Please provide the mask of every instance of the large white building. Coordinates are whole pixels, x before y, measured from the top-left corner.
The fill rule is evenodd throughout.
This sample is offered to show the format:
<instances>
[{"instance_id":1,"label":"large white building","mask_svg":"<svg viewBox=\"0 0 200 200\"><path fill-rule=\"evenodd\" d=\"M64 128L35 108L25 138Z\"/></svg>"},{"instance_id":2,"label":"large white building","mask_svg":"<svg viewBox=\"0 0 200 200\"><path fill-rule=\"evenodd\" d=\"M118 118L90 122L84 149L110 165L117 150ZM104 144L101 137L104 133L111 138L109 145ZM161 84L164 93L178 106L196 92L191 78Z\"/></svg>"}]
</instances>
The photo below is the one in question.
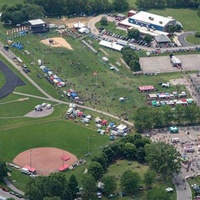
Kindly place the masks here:
<instances>
[{"instance_id":1,"label":"large white building","mask_svg":"<svg viewBox=\"0 0 200 200\"><path fill-rule=\"evenodd\" d=\"M119 23L119 26L121 26L125 28L132 28L130 27L141 29L146 29L147 31L151 31L166 32L167 27L170 25L174 25L176 24L176 20L171 17L165 17L158 15L142 11L140 11L134 15L127 18Z\"/></svg>"}]
</instances>

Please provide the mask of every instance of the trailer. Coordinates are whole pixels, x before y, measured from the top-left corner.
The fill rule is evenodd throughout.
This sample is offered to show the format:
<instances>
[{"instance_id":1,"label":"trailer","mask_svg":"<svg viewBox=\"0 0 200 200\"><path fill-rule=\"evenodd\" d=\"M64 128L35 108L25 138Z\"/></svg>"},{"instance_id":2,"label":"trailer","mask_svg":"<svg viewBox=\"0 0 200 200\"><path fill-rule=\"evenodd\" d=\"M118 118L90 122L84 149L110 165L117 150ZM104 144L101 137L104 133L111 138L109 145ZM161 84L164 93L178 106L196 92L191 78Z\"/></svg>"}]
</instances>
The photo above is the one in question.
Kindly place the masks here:
<instances>
[{"instance_id":1,"label":"trailer","mask_svg":"<svg viewBox=\"0 0 200 200\"><path fill-rule=\"evenodd\" d=\"M171 58L171 62L173 66L174 67L181 68L182 67L182 63L181 63L180 59L175 56L172 56Z\"/></svg>"}]
</instances>

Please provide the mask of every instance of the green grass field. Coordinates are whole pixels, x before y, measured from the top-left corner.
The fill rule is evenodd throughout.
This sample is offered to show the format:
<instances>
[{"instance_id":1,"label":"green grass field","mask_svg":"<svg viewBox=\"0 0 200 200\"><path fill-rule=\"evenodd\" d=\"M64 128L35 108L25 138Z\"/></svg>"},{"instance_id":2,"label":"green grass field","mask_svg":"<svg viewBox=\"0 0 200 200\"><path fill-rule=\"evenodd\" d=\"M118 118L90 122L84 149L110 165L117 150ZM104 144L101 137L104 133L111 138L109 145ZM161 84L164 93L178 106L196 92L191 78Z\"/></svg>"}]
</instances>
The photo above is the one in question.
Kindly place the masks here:
<instances>
[{"instance_id":1,"label":"green grass field","mask_svg":"<svg viewBox=\"0 0 200 200\"><path fill-rule=\"evenodd\" d=\"M200 38L195 37L194 35L191 35L186 37L187 42L191 43L192 44L200 44Z\"/></svg>"}]
</instances>

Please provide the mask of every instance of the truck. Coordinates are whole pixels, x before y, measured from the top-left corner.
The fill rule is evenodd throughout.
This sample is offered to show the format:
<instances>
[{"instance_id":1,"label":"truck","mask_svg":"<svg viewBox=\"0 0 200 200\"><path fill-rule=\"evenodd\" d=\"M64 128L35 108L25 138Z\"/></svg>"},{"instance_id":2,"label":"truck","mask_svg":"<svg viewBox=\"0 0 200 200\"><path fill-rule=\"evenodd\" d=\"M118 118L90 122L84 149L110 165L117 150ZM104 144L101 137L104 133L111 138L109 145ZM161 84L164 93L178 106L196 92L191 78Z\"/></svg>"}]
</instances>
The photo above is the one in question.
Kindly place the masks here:
<instances>
[{"instance_id":1,"label":"truck","mask_svg":"<svg viewBox=\"0 0 200 200\"><path fill-rule=\"evenodd\" d=\"M68 115L72 114L73 110L73 108L72 107L68 109L66 114Z\"/></svg>"},{"instance_id":2,"label":"truck","mask_svg":"<svg viewBox=\"0 0 200 200\"><path fill-rule=\"evenodd\" d=\"M30 175L31 174L29 170L26 168L21 168L21 172L25 174Z\"/></svg>"}]
</instances>

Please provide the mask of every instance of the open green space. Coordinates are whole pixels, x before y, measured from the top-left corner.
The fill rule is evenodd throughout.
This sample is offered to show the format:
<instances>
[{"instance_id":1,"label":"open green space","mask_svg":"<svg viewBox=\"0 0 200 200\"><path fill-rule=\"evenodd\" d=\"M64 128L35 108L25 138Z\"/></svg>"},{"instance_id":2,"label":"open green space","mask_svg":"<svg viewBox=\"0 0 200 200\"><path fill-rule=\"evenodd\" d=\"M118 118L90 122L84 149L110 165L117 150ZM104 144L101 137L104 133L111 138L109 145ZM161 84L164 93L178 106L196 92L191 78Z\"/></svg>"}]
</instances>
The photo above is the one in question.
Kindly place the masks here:
<instances>
[{"instance_id":1,"label":"open green space","mask_svg":"<svg viewBox=\"0 0 200 200\"><path fill-rule=\"evenodd\" d=\"M186 41L192 44L200 44L200 38L194 36L194 35L190 35L186 37Z\"/></svg>"},{"instance_id":2,"label":"open green space","mask_svg":"<svg viewBox=\"0 0 200 200\"><path fill-rule=\"evenodd\" d=\"M99 51L97 55L90 52L87 48L83 48L82 42L78 39L73 39L70 37L64 37L70 43L74 50L69 50L65 48L55 48L44 45L39 40L56 36L60 36L54 32L49 34L33 35L30 34L24 37L19 37L13 41L20 41L24 44L24 48L31 52L31 56L24 55L23 51L12 49L27 65L31 71L29 75L32 79L50 94L56 98L60 98L64 91L71 89L74 89L79 95L81 100L83 100L86 106L92 107L104 111L120 116L125 117L125 115L130 119L133 117L135 108L146 104L146 94L138 94L137 87L143 85L153 85L161 92L165 91L167 90L158 85L159 82L167 82L171 79L177 78L181 76L181 73L167 74L160 74L157 76L133 76L132 72L121 63L120 57L121 57L120 53L112 51L113 50L104 49L107 53L106 57L108 57L109 61L108 63L104 63L101 58L106 55L98 48L100 48L97 42L88 37L83 38L87 41L91 41L93 42L92 46ZM38 59L44 60L45 66L49 68L62 79L66 81L67 85L65 88L58 88L49 83L45 78L39 79L36 74L44 75L42 71L37 64ZM119 70L119 72L113 72L110 68L110 63L116 66ZM16 91L29 94L31 90L24 92L24 87L18 87ZM126 101L123 103L118 102L120 97L126 97ZM65 95L61 100L69 101ZM175 87L171 87L168 91L172 91L176 89ZM31 61L35 62L35 65L30 65ZM93 72L97 72L97 76L93 76ZM119 66L115 63L117 62L121 65Z\"/></svg>"}]
</instances>

